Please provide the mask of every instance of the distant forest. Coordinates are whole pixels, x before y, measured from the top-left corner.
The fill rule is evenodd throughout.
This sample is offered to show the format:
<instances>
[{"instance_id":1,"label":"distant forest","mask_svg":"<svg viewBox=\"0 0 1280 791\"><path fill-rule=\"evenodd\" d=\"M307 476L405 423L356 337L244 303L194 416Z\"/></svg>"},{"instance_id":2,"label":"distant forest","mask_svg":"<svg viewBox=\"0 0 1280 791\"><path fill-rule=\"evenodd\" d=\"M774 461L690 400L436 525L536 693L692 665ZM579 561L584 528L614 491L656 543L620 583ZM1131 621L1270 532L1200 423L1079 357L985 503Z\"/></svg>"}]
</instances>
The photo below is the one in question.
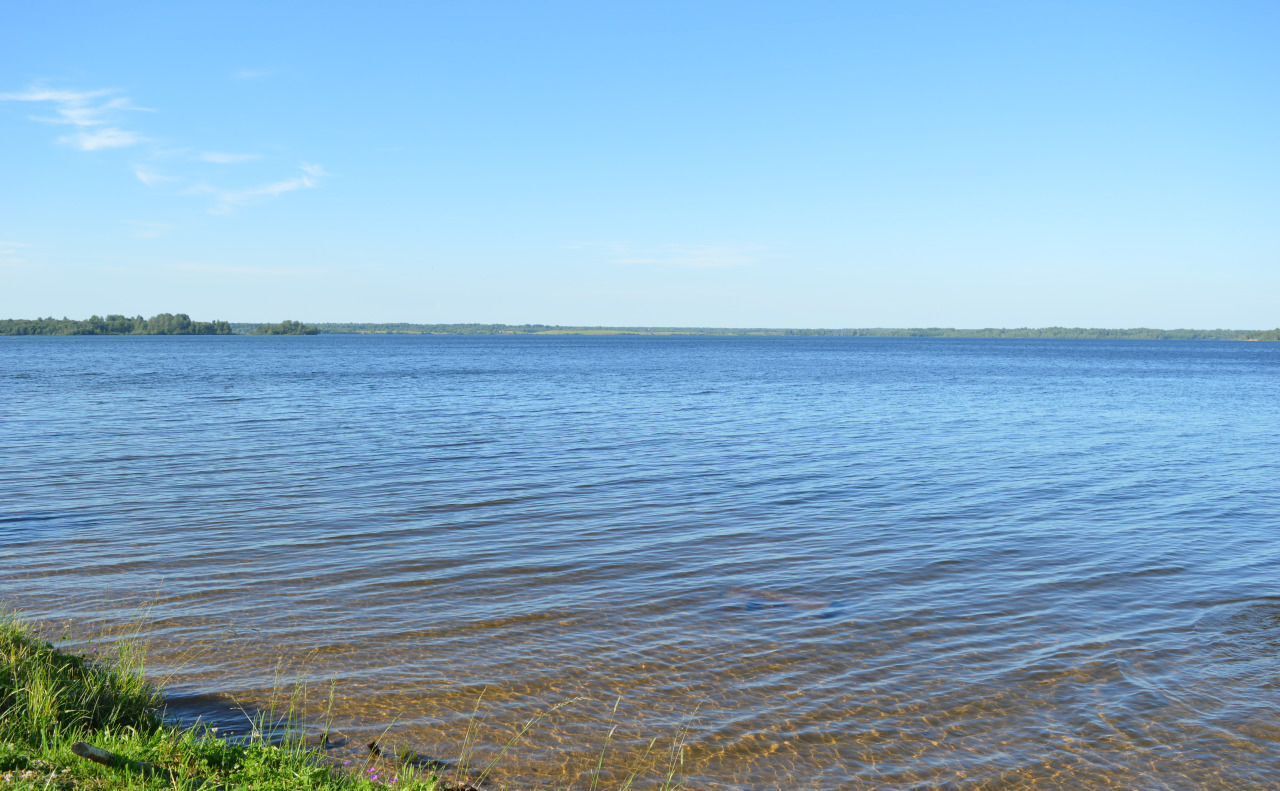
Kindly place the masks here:
<instances>
[{"instance_id":1,"label":"distant forest","mask_svg":"<svg viewBox=\"0 0 1280 791\"><path fill-rule=\"evenodd\" d=\"M132 317L114 314L103 317L95 315L86 320L76 320L65 318L10 319L0 320L0 334L7 335L225 335L234 334L231 325L224 321L198 322L193 320L186 314L161 313L145 320L141 315Z\"/></svg>"},{"instance_id":2,"label":"distant forest","mask_svg":"<svg viewBox=\"0 0 1280 791\"><path fill-rule=\"evenodd\" d=\"M196 322L186 314L162 313L147 319L121 315L93 316L85 320L45 318L0 320L0 335L312 335L320 333L362 334L483 335L582 335L757 337L850 337L994 339L1132 340L1280 341L1280 330L1173 329L1169 330L1146 328L1112 329L1067 327L958 329L954 328L775 329L769 328L630 327L481 324L346 323L306 324L288 319L277 324L233 323L222 321Z\"/></svg>"},{"instance_id":3,"label":"distant forest","mask_svg":"<svg viewBox=\"0 0 1280 791\"><path fill-rule=\"evenodd\" d=\"M316 323L316 327L324 333L471 335L605 335L763 337L809 336L822 337L892 337L994 339L1145 340L1229 340L1236 341L1259 340L1280 341L1280 330L1212 330L1178 329L1167 330L1147 328L1111 329L1067 327L958 329L954 328L885 328L817 329L565 326L553 325L361 323Z\"/></svg>"},{"instance_id":4,"label":"distant forest","mask_svg":"<svg viewBox=\"0 0 1280 791\"><path fill-rule=\"evenodd\" d=\"M228 335L242 333L281 335L312 335L318 332L317 328L289 320L276 324L233 326L230 322L216 320L208 322L193 321L188 314L162 313L147 319L139 315L132 317L116 314L103 317L96 315L84 320L75 320L66 318L8 319L0 320L0 335L28 335L59 336L84 335Z\"/></svg>"},{"instance_id":5,"label":"distant forest","mask_svg":"<svg viewBox=\"0 0 1280 791\"><path fill-rule=\"evenodd\" d=\"M319 329L313 326L305 325L299 322L291 320L286 320L276 324L266 324L260 325L250 331L250 334L263 335L314 335L319 333Z\"/></svg>"}]
</instances>

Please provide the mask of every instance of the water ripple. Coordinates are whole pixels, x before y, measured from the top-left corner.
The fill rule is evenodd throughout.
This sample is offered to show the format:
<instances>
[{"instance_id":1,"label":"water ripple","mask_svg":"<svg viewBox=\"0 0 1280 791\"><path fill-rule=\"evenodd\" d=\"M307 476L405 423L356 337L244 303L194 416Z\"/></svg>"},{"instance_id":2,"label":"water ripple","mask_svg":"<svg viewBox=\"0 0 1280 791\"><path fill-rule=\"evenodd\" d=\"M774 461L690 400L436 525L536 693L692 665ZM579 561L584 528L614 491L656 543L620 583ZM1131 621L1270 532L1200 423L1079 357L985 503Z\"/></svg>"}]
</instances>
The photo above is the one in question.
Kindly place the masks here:
<instances>
[{"instance_id":1,"label":"water ripple","mask_svg":"<svg viewBox=\"0 0 1280 791\"><path fill-rule=\"evenodd\" d=\"M540 709L578 696L503 763L498 781L536 787L584 784L613 725L613 778L665 776L665 744L685 737L684 780L693 787L1267 788L1280 773L1280 551L1274 470L1280 467L1280 349L1277 345L836 339L319 337L311 338L19 338L0 345L0 599L34 616L71 623L75 636L145 622L155 671L173 684L175 716L231 719L218 695L263 705L281 680L337 686L337 725L354 735L389 733L427 754L454 756L480 701L478 751L493 756L514 726Z\"/></svg>"}]
</instances>

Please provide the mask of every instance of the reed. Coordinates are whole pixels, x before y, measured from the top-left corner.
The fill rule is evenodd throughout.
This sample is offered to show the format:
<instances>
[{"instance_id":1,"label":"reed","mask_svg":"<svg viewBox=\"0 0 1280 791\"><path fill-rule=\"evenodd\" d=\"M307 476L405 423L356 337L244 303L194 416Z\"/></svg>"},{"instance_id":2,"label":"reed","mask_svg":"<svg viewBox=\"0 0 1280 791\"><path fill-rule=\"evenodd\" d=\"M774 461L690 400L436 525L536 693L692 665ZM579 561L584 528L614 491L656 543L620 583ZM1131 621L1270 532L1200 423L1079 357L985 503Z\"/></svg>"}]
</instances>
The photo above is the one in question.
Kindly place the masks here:
<instances>
[{"instance_id":1,"label":"reed","mask_svg":"<svg viewBox=\"0 0 1280 791\"><path fill-rule=\"evenodd\" d=\"M107 654L90 658L61 650L42 638L37 629L12 616L0 615L0 788L23 790L220 791L225 788L252 791L369 791L391 787L413 791L460 791L484 788L503 759L519 747L542 720L583 699L571 698L539 711L514 732L487 761L477 766L476 755L484 693L479 696L461 745L461 754L453 766L405 751L382 747L382 737L370 745L370 755L356 766L340 766L322 751L329 743L335 688L329 686L319 743L306 738L303 717L309 706L305 686L285 686L279 668L271 704L249 718L248 736L227 739L205 726L183 729L163 722L163 694L147 680L144 644L138 636L110 641ZM682 766L688 723L671 745L666 775L650 786L667 790L679 788L676 776ZM591 791L599 789L608 751L615 732L619 700L614 703L609 732L590 778ZM643 770L635 766L620 788L632 789ZM642 764L657 743L655 738L642 758Z\"/></svg>"},{"instance_id":2,"label":"reed","mask_svg":"<svg viewBox=\"0 0 1280 791\"><path fill-rule=\"evenodd\" d=\"M163 699L158 690L144 679L145 657L140 641L118 641L110 658L90 659L62 651L42 639L35 629L11 617L0 618L0 787L25 790L44 789L210 791L214 789L250 789L254 791L362 791L385 788L392 780L396 788L423 791L444 789L438 777L407 767L389 772L386 777L376 772L350 773L333 766L319 750L309 748L297 735L293 714L259 715L249 738L236 742L219 738L205 728L179 729L162 722ZM110 765L102 765L83 758L85 752L110 756ZM271 738L284 722L285 739ZM300 701L294 697L289 708L297 712Z\"/></svg>"}]
</instances>

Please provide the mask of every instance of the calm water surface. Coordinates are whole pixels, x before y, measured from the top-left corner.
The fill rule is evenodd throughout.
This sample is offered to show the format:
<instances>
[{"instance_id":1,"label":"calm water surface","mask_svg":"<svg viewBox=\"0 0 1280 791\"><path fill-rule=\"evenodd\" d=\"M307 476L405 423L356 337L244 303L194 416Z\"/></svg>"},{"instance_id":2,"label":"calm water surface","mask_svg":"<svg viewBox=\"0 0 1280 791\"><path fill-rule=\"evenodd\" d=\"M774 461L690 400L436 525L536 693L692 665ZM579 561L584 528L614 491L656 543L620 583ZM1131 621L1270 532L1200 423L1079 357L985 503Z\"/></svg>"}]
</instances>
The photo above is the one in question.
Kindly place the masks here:
<instances>
[{"instance_id":1,"label":"calm water surface","mask_svg":"<svg viewBox=\"0 0 1280 791\"><path fill-rule=\"evenodd\" d=\"M1280 344L823 339L318 337L310 338L0 338L0 600L36 618L104 631L145 619L156 676L168 679L179 708L222 692L259 706L279 681L337 686L333 717L355 744L377 734L445 759L458 757L474 720L476 763L484 765L531 715L563 702L501 760L494 786L586 788L613 722L607 786L638 770L637 788L666 775L673 739L687 742L680 776L693 788L1026 787L1273 788L1280 779Z\"/></svg>"}]
</instances>

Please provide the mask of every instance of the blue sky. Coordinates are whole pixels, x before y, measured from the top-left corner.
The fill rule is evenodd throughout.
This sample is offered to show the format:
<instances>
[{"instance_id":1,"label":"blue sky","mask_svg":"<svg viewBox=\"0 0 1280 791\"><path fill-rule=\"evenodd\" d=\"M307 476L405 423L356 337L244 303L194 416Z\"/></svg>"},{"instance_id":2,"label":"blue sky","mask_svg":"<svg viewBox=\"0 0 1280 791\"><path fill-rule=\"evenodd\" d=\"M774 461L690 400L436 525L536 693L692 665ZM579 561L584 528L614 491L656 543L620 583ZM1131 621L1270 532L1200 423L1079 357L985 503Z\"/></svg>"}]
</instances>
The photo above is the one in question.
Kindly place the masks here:
<instances>
[{"instance_id":1,"label":"blue sky","mask_svg":"<svg viewBox=\"0 0 1280 791\"><path fill-rule=\"evenodd\" d=\"M1280 6L1273 2L747 3L101 3L7 3L0 40L0 316L185 311L198 318L818 327L1060 325L1260 328L1280 325Z\"/></svg>"}]
</instances>

